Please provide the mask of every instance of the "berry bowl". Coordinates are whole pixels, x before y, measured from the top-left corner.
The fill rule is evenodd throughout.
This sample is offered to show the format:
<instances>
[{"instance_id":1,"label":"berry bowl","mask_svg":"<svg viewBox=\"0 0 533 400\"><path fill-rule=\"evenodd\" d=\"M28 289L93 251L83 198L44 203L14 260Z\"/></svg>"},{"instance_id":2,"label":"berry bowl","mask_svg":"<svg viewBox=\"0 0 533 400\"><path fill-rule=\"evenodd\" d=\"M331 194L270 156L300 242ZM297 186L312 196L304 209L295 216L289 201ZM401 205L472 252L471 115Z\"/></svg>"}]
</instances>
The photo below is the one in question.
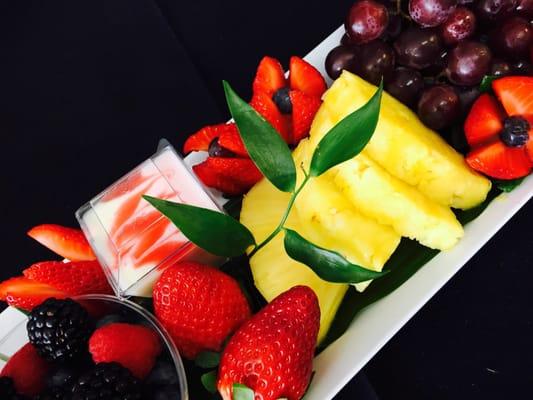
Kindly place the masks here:
<instances>
[{"instance_id":1,"label":"berry bowl","mask_svg":"<svg viewBox=\"0 0 533 400\"><path fill-rule=\"evenodd\" d=\"M88 312L94 332L89 340L89 347L93 359L99 358L96 365L105 365L123 358L137 364L129 368L133 374L126 373L133 379L133 375L137 376L141 388L147 398L188 400L188 390L184 367L179 353L168 333L149 311L132 301L109 295L82 295L73 299ZM12 376L10 371L20 371L20 364L40 364L30 359L38 355L24 354L24 350L29 343L28 332L30 317L26 316L15 309L10 307L10 321L19 321L8 330L0 329L0 369L3 374L13 379L15 388L20 392L21 380L24 390L30 390L30 394L49 392L57 386L59 370L70 369L74 377L79 383L92 367L96 369L90 357L77 357L77 361L53 362L42 361L43 368L36 367L31 371L33 376L42 375L39 383L39 378L31 379L24 373L18 376ZM135 339L131 339L137 334L135 330L150 334L147 339L158 337L155 341L160 352L151 363L145 354L144 343L148 342L142 335ZM134 327L132 331L125 330L109 329L112 325L122 327ZM68 386L68 391L76 385L70 380L61 387ZM105 337L96 338L98 330ZM106 373L113 373L113 368L107 368ZM138 377L139 367L142 372L143 378ZM13 368L9 368L9 363L13 363ZM55 355L61 352L55 349ZM3 323L1 328L8 328ZM40 326L38 321L34 326ZM115 350L108 350L114 346ZM100 352L97 357L95 352Z\"/></svg>"}]
</instances>

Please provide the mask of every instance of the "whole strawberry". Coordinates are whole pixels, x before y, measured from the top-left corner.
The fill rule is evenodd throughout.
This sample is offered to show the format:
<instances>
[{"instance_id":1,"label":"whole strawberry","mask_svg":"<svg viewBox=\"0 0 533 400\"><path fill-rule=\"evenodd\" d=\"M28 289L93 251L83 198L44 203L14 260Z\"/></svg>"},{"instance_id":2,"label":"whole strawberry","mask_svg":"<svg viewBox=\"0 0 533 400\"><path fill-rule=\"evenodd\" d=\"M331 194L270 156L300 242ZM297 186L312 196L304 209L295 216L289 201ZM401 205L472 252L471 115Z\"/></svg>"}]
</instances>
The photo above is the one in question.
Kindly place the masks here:
<instances>
[{"instance_id":1,"label":"whole strawberry","mask_svg":"<svg viewBox=\"0 0 533 400\"><path fill-rule=\"evenodd\" d=\"M153 300L155 313L158 319L169 332L182 355L189 359L194 359L201 351L208 350L219 351L225 339L250 317L251 313L248 303L238 284L233 278L210 266L194 263L180 263L168 268L156 283L153 290Z\"/></svg>"},{"instance_id":2,"label":"whole strawberry","mask_svg":"<svg viewBox=\"0 0 533 400\"><path fill-rule=\"evenodd\" d=\"M231 400L233 387L236 383L243 384L255 391L255 399L268 400L276 400L280 398L291 400L298 400L302 398L308 386L312 372L312 363L319 327L320 311L317 297L311 289L305 286L296 286L280 295L243 325L231 339L224 350L220 364L217 387L224 400Z\"/></svg>"}]
</instances>

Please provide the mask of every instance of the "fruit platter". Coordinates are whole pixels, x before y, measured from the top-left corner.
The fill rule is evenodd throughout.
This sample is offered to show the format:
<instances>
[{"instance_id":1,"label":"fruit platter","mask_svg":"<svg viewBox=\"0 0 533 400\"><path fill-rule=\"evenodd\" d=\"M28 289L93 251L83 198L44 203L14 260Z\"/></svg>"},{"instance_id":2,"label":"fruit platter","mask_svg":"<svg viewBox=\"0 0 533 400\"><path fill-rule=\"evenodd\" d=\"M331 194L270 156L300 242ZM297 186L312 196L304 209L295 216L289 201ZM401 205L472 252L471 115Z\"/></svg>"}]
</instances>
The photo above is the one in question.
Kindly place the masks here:
<instances>
[{"instance_id":1,"label":"fruit platter","mask_svg":"<svg viewBox=\"0 0 533 400\"><path fill-rule=\"evenodd\" d=\"M271 54L261 59L252 81L252 99L242 99L226 81L222 83L232 121L201 127L189 136L182 150L163 139L154 155L74 211L81 227L42 224L29 229L28 235L52 251L50 259L28 266L17 276L0 283L0 299L9 306L0 316L0 399L130 399L319 400L331 399L366 363L533 195L533 25L533 2L526 0L414 0L398 2L357 0L342 25L305 57L292 56L285 66Z\"/></svg>"}]
</instances>

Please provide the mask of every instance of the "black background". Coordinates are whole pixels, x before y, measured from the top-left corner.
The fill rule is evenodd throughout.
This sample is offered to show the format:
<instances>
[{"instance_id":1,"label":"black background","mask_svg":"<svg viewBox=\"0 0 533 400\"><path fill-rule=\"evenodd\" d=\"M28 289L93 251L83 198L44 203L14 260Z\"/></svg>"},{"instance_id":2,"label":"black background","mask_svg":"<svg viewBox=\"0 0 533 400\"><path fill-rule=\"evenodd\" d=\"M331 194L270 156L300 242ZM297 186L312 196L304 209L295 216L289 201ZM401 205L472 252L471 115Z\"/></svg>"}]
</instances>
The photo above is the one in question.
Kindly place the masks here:
<instances>
[{"instance_id":1,"label":"black background","mask_svg":"<svg viewBox=\"0 0 533 400\"><path fill-rule=\"evenodd\" d=\"M248 96L257 63L266 53L286 62L291 54L304 55L338 26L352 1L344 0L333 2L309 0L254 2L250 1L92 0L18 1L0 3L0 54L1 216L2 262L0 278L11 277L30 264L53 256L24 235L26 230L39 223L75 225L74 210L154 151L158 138L166 137L179 147L187 135L205 124L224 121L228 116L223 101L220 79L227 79L241 95ZM533 219L533 208L529 203L407 324L364 369L381 399L472 399L531 398L533 378L533 255L533 240L529 227ZM337 399L356 399L353 381Z\"/></svg>"}]
</instances>

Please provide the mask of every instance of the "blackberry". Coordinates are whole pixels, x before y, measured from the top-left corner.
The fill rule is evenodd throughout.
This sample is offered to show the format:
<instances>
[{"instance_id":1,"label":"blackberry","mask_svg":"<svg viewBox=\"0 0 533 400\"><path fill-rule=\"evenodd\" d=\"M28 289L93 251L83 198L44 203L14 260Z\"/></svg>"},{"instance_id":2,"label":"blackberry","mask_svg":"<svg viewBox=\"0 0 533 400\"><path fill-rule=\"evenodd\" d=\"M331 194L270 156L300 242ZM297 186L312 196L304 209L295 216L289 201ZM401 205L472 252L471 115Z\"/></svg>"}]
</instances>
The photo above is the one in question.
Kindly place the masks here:
<instances>
[{"instance_id":1,"label":"blackberry","mask_svg":"<svg viewBox=\"0 0 533 400\"><path fill-rule=\"evenodd\" d=\"M58 388L54 388L48 390L41 394L35 397L34 400L67 400L68 398L65 391L62 389Z\"/></svg>"},{"instance_id":2,"label":"blackberry","mask_svg":"<svg viewBox=\"0 0 533 400\"><path fill-rule=\"evenodd\" d=\"M5 376L0 378L0 399L5 400L27 400L27 398L23 396L16 393L13 380L10 378Z\"/></svg>"},{"instance_id":3,"label":"blackberry","mask_svg":"<svg viewBox=\"0 0 533 400\"><path fill-rule=\"evenodd\" d=\"M29 316L27 327L28 334L30 342L36 347L40 355L49 361L64 362L74 359L87 352L88 347L87 343L92 330L92 324L88 312L80 305L76 302L70 299L58 300L54 298L50 298L40 305L33 309Z\"/></svg>"},{"instance_id":4,"label":"blackberry","mask_svg":"<svg viewBox=\"0 0 533 400\"><path fill-rule=\"evenodd\" d=\"M141 400L142 384L130 372L130 371L119 364L114 363L101 363L97 365L90 371L82 375L72 387L70 394L69 400L90 400L95 399L110 400L114 399L127 400Z\"/></svg>"}]
</instances>

